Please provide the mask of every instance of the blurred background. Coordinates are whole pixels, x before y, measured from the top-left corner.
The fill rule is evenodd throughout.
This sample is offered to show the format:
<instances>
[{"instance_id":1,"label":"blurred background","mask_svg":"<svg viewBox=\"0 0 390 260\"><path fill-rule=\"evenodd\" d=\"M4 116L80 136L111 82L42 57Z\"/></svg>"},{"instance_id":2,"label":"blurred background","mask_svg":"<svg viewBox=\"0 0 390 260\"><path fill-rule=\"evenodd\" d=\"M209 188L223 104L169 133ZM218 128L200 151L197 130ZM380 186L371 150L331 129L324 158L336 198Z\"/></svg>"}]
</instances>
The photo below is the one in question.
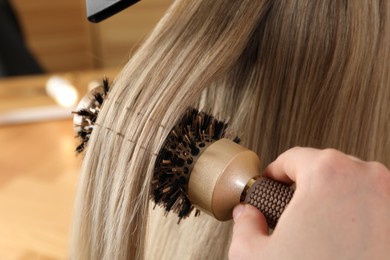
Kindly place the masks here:
<instances>
[{"instance_id":1,"label":"blurred background","mask_svg":"<svg viewBox=\"0 0 390 260\"><path fill-rule=\"evenodd\" d=\"M72 114L78 102L92 86L99 84L105 75L112 81L134 52L163 15L173 0L143 0L110 18L97 24L88 23L86 13L86 4L84 0L53 1L49 0L0 0L0 204L0 259L68 259L68 252L73 206L81 165L82 155L76 157L75 148L78 143L73 129Z\"/></svg>"}]
</instances>

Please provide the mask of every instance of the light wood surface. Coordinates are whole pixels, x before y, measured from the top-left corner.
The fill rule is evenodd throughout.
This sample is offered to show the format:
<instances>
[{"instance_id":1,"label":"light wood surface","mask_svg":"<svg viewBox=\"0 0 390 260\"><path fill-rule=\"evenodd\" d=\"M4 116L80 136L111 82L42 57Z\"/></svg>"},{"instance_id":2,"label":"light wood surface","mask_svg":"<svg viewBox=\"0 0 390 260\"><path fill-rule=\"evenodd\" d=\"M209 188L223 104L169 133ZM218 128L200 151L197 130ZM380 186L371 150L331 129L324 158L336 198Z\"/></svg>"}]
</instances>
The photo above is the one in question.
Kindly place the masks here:
<instances>
[{"instance_id":1,"label":"light wood surface","mask_svg":"<svg viewBox=\"0 0 390 260\"><path fill-rule=\"evenodd\" d=\"M72 120L45 121L36 123L0 126L0 260L19 260L32 259L36 260L61 259L68 259L69 241L73 204L81 166L82 156L76 157L74 151L77 141L74 137ZM54 101L44 94L44 85L49 75L42 76L15 78L0 81L0 113L17 109L40 106L55 105ZM101 71L89 71L63 74L73 80L73 83L83 91L87 82L94 79L100 79L104 74L113 79L117 69Z\"/></svg>"},{"instance_id":2,"label":"light wood surface","mask_svg":"<svg viewBox=\"0 0 390 260\"><path fill-rule=\"evenodd\" d=\"M76 143L73 133L71 120L39 123L25 125L0 127L0 164L1 168L0 181L0 259L67 259L73 202L81 163L81 157L75 157L74 148Z\"/></svg>"}]
</instances>

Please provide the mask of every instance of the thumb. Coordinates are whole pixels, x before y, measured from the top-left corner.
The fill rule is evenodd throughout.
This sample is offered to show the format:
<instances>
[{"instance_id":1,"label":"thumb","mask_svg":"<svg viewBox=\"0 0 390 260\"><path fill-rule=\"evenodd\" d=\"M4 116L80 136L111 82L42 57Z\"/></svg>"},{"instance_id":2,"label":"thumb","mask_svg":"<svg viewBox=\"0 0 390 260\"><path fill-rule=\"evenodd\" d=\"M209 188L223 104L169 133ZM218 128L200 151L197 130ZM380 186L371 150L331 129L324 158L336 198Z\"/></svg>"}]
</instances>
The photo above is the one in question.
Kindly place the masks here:
<instances>
[{"instance_id":1,"label":"thumb","mask_svg":"<svg viewBox=\"0 0 390 260\"><path fill-rule=\"evenodd\" d=\"M235 223L233 228L233 232L231 245L229 253L231 259L246 259L247 254L254 250L252 249L261 247L267 239L269 235L268 230L268 225L264 216L258 209L248 204L240 204L234 208L233 213L233 218Z\"/></svg>"},{"instance_id":2,"label":"thumb","mask_svg":"<svg viewBox=\"0 0 390 260\"><path fill-rule=\"evenodd\" d=\"M234 208L233 213L233 218L235 223L233 231L235 235L239 235L244 234L246 237L251 236L268 236L268 225L264 216L258 209L251 205L247 204L239 204Z\"/></svg>"}]
</instances>

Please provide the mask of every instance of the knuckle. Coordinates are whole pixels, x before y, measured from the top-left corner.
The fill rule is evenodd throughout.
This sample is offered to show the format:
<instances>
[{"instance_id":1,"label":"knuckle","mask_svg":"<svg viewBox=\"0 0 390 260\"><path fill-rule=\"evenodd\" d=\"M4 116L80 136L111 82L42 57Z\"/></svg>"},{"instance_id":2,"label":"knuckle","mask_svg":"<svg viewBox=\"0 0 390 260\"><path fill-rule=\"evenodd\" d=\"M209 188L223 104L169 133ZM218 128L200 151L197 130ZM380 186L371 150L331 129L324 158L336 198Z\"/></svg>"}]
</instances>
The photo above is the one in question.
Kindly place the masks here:
<instances>
[{"instance_id":1,"label":"knuckle","mask_svg":"<svg viewBox=\"0 0 390 260\"><path fill-rule=\"evenodd\" d=\"M293 154L297 153L301 151L302 147L296 146L295 147L289 148L289 149L285 151L277 157L276 161L282 160L292 154Z\"/></svg>"},{"instance_id":2,"label":"knuckle","mask_svg":"<svg viewBox=\"0 0 390 260\"><path fill-rule=\"evenodd\" d=\"M388 168L384 165L381 163L374 161L370 162L367 162L369 174L374 180L374 184L376 188L380 191L385 193L386 194L390 195L390 172Z\"/></svg>"},{"instance_id":3,"label":"knuckle","mask_svg":"<svg viewBox=\"0 0 390 260\"><path fill-rule=\"evenodd\" d=\"M300 146L296 146L291 148L290 148L284 153L298 153L304 149L304 148Z\"/></svg>"},{"instance_id":4,"label":"knuckle","mask_svg":"<svg viewBox=\"0 0 390 260\"><path fill-rule=\"evenodd\" d=\"M321 152L316 161L316 170L321 174L331 174L337 171L345 164L345 159L342 157L344 157L342 153L334 149L326 149Z\"/></svg>"},{"instance_id":5,"label":"knuckle","mask_svg":"<svg viewBox=\"0 0 390 260\"><path fill-rule=\"evenodd\" d=\"M367 162L368 165L370 170L375 173L381 175L385 175L385 176L389 174L389 170L386 167L386 166L379 162L375 161L370 161L372 162Z\"/></svg>"},{"instance_id":6,"label":"knuckle","mask_svg":"<svg viewBox=\"0 0 390 260\"><path fill-rule=\"evenodd\" d=\"M326 165L329 164L334 164L335 161L339 161L343 154L339 151L335 149L331 148L327 148L322 151L319 160Z\"/></svg>"},{"instance_id":7,"label":"knuckle","mask_svg":"<svg viewBox=\"0 0 390 260\"><path fill-rule=\"evenodd\" d=\"M298 151L304 148L300 146L295 146L289 149L292 150Z\"/></svg>"},{"instance_id":8,"label":"knuckle","mask_svg":"<svg viewBox=\"0 0 390 260\"><path fill-rule=\"evenodd\" d=\"M335 149L328 148L321 151L317 157L313 160L312 165L312 170L314 174L314 182L324 188L324 185L328 187L329 189L335 185L341 185L345 180L354 176L354 172L355 164L347 155Z\"/></svg>"}]
</instances>

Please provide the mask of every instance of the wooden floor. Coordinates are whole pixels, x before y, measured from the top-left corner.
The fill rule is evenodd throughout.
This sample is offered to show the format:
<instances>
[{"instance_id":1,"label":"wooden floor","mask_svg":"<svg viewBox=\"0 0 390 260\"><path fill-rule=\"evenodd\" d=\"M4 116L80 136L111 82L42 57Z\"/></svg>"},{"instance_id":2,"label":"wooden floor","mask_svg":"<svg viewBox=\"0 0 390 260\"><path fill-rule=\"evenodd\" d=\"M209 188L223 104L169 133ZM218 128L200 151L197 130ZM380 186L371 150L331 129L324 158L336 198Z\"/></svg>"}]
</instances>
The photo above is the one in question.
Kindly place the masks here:
<instances>
[{"instance_id":1,"label":"wooden floor","mask_svg":"<svg viewBox=\"0 0 390 260\"><path fill-rule=\"evenodd\" d=\"M77 142L74 136L73 127L71 118L31 123L21 123L14 125L0 125L0 259L12 260L37 259L68 259L68 253L73 203L80 171L82 156L76 157L74 151ZM43 95L43 85L48 76L19 78L8 80L0 80L0 115L15 109L25 109L29 107L55 105L54 101ZM77 82L86 82L90 79L98 79L103 75L114 75L113 71L98 72L78 73ZM26 95L32 87L42 90L33 92L40 94Z\"/></svg>"}]
</instances>

